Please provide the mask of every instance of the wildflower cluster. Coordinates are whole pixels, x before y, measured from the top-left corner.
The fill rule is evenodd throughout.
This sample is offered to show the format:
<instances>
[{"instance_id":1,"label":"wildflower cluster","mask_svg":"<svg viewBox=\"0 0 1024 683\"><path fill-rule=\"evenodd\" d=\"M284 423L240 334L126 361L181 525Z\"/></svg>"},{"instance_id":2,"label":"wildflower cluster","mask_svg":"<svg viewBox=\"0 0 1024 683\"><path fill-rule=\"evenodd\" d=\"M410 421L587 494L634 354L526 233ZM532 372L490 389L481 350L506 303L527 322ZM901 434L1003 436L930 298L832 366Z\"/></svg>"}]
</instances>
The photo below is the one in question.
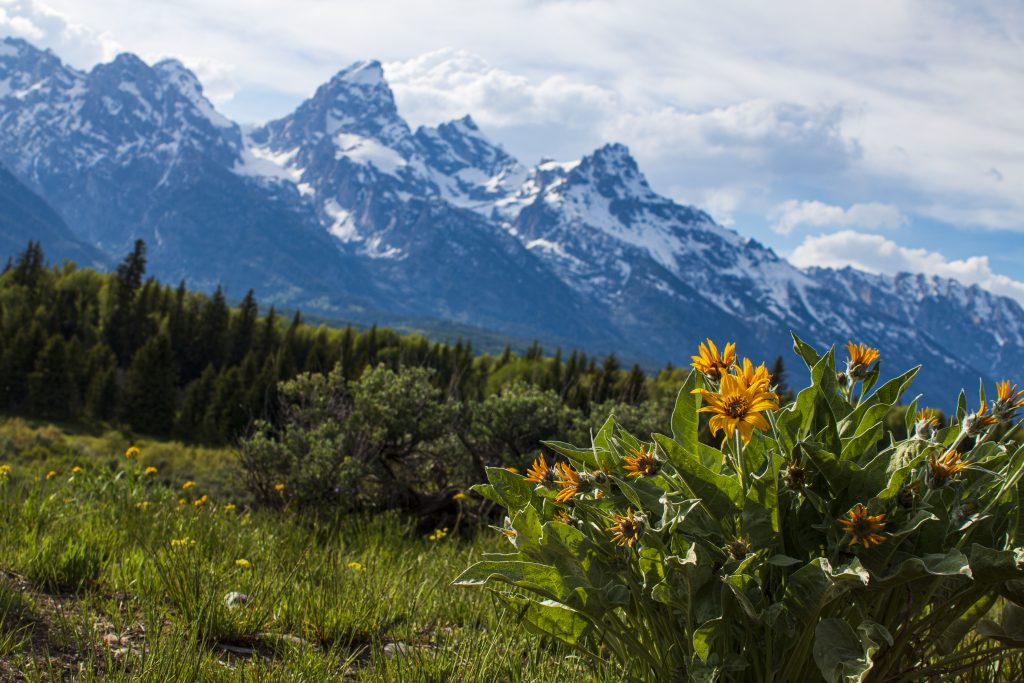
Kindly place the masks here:
<instances>
[{"instance_id":1,"label":"wildflower cluster","mask_svg":"<svg viewBox=\"0 0 1024 683\"><path fill-rule=\"evenodd\" d=\"M1024 402L1024 391L1005 381L996 385L996 398L971 413L963 406L947 420L935 409L897 408L918 370L913 370L878 385L880 351L865 344L847 343L845 368L838 372L834 349L823 355L794 336L794 349L807 366L811 382L783 407L765 366L737 356L735 344L701 343L675 404L669 435L634 436L609 419L586 447L548 441L556 460L539 454L524 475L500 467L487 470L488 481L474 490L509 510L500 532L513 551L489 556L464 572L457 584L490 586L534 630L593 654L604 648L624 666L627 678L646 680L869 680L910 680L906 674L937 675L926 662L956 662L963 633L979 624L965 658L989 637L1002 644L986 652L1024 645L1024 526L1016 522L1024 490L1024 444L1001 436L992 426L1015 419ZM886 416L905 412L907 437L901 441L886 431ZM1001 622L977 620L998 600L1008 601ZM713 435L712 446L701 433L705 423Z\"/></svg>"}]
</instances>

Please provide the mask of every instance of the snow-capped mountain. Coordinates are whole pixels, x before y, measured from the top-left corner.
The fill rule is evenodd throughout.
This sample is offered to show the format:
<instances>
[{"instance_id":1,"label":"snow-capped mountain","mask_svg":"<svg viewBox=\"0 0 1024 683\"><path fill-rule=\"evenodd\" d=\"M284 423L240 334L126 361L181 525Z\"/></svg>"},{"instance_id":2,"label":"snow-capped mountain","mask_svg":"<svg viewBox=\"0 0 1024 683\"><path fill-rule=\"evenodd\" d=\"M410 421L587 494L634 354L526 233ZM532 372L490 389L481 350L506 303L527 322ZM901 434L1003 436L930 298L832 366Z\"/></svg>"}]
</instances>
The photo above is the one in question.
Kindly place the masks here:
<instances>
[{"instance_id":1,"label":"snow-capped mountain","mask_svg":"<svg viewBox=\"0 0 1024 683\"><path fill-rule=\"evenodd\" d=\"M17 39L0 44L0 161L51 205L78 236L116 259L137 236L149 240L155 273L205 287L225 283L234 296L253 286L263 299L357 321L436 320L470 324L514 336L620 355L654 364L685 361L703 336L737 340L743 351L762 358L788 354L790 329L820 346L852 339L878 345L892 370L925 362L920 388L944 404L958 387L1002 376L1024 365L1024 310L1013 301L957 282L913 275L881 277L850 270L797 269L767 248L715 223L706 213L655 193L625 146L611 143L572 163L545 161L528 168L489 140L470 117L412 131L400 114L379 62L359 62L337 73L287 117L246 130L216 112L195 76L175 60L149 65L126 54L85 74Z\"/></svg>"}]
</instances>

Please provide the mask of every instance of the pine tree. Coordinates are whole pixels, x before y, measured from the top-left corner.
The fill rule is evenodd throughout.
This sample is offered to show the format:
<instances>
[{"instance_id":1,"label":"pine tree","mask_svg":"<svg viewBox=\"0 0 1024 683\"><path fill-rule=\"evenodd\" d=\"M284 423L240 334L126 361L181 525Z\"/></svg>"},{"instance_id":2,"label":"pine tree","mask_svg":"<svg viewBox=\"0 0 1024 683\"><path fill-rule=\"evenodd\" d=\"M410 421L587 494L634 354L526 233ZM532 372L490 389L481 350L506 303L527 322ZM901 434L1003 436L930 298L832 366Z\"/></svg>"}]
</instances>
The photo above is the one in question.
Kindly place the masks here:
<instances>
[{"instance_id":1,"label":"pine tree","mask_svg":"<svg viewBox=\"0 0 1024 683\"><path fill-rule=\"evenodd\" d=\"M113 419L117 414L118 385L117 380L117 359L112 350L104 344L100 343L90 350L86 364L89 383L85 393L85 414L92 419L105 421Z\"/></svg>"},{"instance_id":2,"label":"pine tree","mask_svg":"<svg viewBox=\"0 0 1024 683\"><path fill-rule=\"evenodd\" d=\"M218 287L210 300L203 306L199 321L197 333L201 355L207 363L213 364L218 369L225 365L230 317L230 312L222 289Z\"/></svg>"},{"instance_id":3,"label":"pine tree","mask_svg":"<svg viewBox=\"0 0 1024 683\"><path fill-rule=\"evenodd\" d=\"M249 289L230 325L230 350L228 360L229 365L236 365L242 362L253 346L258 316L258 309L253 290Z\"/></svg>"},{"instance_id":4,"label":"pine tree","mask_svg":"<svg viewBox=\"0 0 1024 683\"><path fill-rule=\"evenodd\" d=\"M160 333L145 343L135 355L127 372L121 407L121 418L135 430L153 435L166 435L172 430L175 415L177 372L169 339L165 333Z\"/></svg>"},{"instance_id":5,"label":"pine tree","mask_svg":"<svg viewBox=\"0 0 1024 683\"><path fill-rule=\"evenodd\" d=\"M65 341L58 334L50 337L36 359L33 372L28 376L28 406L33 414L46 419L59 420L67 420L74 416L78 398L76 384Z\"/></svg>"}]
</instances>

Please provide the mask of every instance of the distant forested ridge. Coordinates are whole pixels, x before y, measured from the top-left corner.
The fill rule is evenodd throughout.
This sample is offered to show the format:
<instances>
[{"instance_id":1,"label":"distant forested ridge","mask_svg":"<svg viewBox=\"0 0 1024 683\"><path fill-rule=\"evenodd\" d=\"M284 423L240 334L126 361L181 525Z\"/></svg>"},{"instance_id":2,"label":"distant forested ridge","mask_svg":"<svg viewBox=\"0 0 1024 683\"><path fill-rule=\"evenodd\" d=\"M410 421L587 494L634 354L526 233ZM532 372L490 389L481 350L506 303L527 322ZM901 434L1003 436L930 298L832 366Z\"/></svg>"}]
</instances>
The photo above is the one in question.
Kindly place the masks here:
<instances>
[{"instance_id":1,"label":"distant forested ridge","mask_svg":"<svg viewBox=\"0 0 1024 683\"><path fill-rule=\"evenodd\" d=\"M442 343L374 327L363 330L306 325L298 312L284 317L272 308L262 312L251 291L233 308L220 288L211 296L188 291L183 283L174 289L146 276L146 246L140 240L111 275L70 264L47 265L39 243L32 243L3 269L0 284L0 411L32 418L114 424L141 433L211 444L232 443L257 418L275 418L278 383L306 372L328 372L338 365L346 380L358 380L367 367L424 367L446 401L479 402L516 383L554 395L560 405L587 417L593 406L623 405L635 408L669 393L678 373L668 366L658 379L647 377L638 365L624 369L614 355L599 358L576 352L546 356L537 344L523 354L475 355L469 342Z\"/></svg>"}]
</instances>

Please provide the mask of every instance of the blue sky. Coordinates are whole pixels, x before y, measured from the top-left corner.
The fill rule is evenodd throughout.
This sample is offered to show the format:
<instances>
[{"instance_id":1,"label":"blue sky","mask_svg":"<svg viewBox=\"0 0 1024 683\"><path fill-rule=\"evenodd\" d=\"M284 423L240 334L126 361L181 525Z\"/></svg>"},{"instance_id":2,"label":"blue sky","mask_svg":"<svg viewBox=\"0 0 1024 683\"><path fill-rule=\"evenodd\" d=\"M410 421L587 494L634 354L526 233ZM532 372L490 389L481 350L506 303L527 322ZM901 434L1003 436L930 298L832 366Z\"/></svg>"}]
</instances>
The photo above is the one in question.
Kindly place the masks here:
<instances>
[{"instance_id":1,"label":"blue sky","mask_svg":"<svg viewBox=\"0 0 1024 683\"><path fill-rule=\"evenodd\" d=\"M286 114L332 74L357 59L380 58L403 115L413 124L434 124L470 112L488 135L528 164L543 156L572 160L611 140L628 144L656 190L709 211L717 220L776 249L799 264L852 265L880 272L910 270L957 277L1024 301L1024 2L866 1L860 3L608 0L463 0L344 2L333 0L45 0L0 0L0 33L23 35L83 69L126 49L150 61L173 55L197 71L216 106L240 122L256 122Z\"/></svg>"}]
</instances>

